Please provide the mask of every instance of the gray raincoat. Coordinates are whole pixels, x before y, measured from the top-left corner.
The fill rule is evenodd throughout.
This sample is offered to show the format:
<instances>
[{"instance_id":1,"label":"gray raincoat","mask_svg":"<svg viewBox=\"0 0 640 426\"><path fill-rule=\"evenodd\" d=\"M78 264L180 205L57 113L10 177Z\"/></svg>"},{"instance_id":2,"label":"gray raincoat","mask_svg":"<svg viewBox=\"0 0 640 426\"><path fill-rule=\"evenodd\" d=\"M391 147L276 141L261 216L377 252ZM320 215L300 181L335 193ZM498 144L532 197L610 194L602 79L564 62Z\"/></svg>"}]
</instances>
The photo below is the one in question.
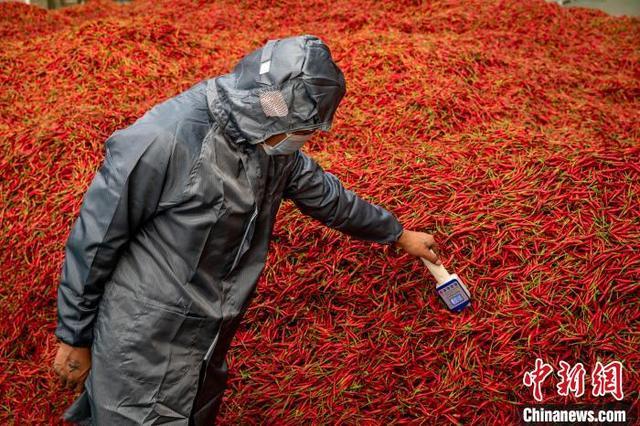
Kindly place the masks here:
<instances>
[{"instance_id":1,"label":"gray raincoat","mask_svg":"<svg viewBox=\"0 0 640 426\"><path fill-rule=\"evenodd\" d=\"M92 366L83 391L63 416L69 421L106 425L145 424L213 425L227 381L226 354L264 266L274 220L282 199L291 199L303 213L356 238L391 245L404 229L395 216L383 208L364 201L300 150L288 155L268 156L259 144L276 133L315 128L328 131L346 88L343 74L332 59L329 48L316 36L307 35L272 40L244 57L230 73L202 81L154 107L129 127L114 132L105 142L105 158L83 198L80 212L67 240L58 293L58 321L55 335L72 346L91 346Z\"/></svg>"}]
</instances>

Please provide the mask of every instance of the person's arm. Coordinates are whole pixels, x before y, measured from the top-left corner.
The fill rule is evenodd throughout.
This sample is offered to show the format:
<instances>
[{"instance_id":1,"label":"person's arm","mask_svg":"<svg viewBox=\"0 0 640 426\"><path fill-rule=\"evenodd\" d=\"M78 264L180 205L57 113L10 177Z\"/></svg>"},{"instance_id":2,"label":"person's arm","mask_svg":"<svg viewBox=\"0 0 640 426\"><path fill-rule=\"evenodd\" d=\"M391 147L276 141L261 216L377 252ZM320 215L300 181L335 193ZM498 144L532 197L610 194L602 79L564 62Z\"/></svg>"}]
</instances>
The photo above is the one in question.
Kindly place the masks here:
<instances>
[{"instance_id":1,"label":"person's arm","mask_svg":"<svg viewBox=\"0 0 640 426\"><path fill-rule=\"evenodd\" d=\"M114 132L105 142L105 158L84 196L79 215L72 227L65 246L65 257L60 276L58 291L58 320L55 336L60 340L53 366L63 386L82 390L91 367L91 346L93 339L93 329L99 301L103 293L104 286L116 265L123 248L143 223L155 213L162 193L169 161L175 140L173 136L163 131L142 125Z\"/></svg>"},{"instance_id":2,"label":"person's arm","mask_svg":"<svg viewBox=\"0 0 640 426\"><path fill-rule=\"evenodd\" d=\"M432 235L421 232L406 230L394 215L382 207L368 202L344 187L336 176L326 171L313 159L300 151L295 152L294 164L282 197L292 200L302 213L319 220L323 224L359 239L386 244L395 244L414 256L421 256L437 264L441 263L439 259L439 248Z\"/></svg>"},{"instance_id":3,"label":"person's arm","mask_svg":"<svg viewBox=\"0 0 640 426\"><path fill-rule=\"evenodd\" d=\"M68 236L58 290L58 321L55 334L61 342L74 347L90 347L93 339L93 329L98 303L102 295L105 283L109 278L117 262L122 249L141 225L154 214L159 201L174 141L172 135L157 129L148 129L148 133L142 133L146 125L134 130L115 131L105 142L105 158L84 196L79 214Z\"/></svg>"},{"instance_id":4,"label":"person's arm","mask_svg":"<svg viewBox=\"0 0 640 426\"><path fill-rule=\"evenodd\" d=\"M294 165L290 174L283 194L283 198L292 200L302 213L311 217L332 228L362 240L372 241L384 244L394 244L403 232L403 226L393 214L381 207L366 201L353 192L345 188L336 176L323 170L321 166L312 158L299 150L294 153Z\"/></svg>"}]
</instances>

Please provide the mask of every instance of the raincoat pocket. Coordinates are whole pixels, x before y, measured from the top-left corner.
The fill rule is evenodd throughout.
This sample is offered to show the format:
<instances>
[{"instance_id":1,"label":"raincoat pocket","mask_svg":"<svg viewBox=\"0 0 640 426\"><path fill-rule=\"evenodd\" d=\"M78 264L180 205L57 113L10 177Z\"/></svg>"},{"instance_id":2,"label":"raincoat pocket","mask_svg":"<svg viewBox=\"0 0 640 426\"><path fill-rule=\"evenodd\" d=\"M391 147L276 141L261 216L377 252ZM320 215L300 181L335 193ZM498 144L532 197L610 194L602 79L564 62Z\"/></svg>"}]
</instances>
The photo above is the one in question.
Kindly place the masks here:
<instances>
[{"instance_id":1,"label":"raincoat pocket","mask_svg":"<svg viewBox=\"0 0 640 426\"><path fill-rule=\"evenodd\" d=\"M258 213L257 207L255 207L249 220L249 222L246 226L243 235L232 264L228 272L227 273L227 277L235 269L239 261L242 256L249 248L250 244L255 228L255 224Z\"/></svg>"},{"instance_id":2,"label":"raincoat pocket","mask_svg":"<svg viewBox=\"0 0 640 426\"><path fill-rule=\"evenodd\" d=\"M197 384L200 364L217 330L215 321L209 318L180 312L173 308L146 301L138 301L138 308L134 319L123 333L120 346L122 359L121 368L124 374L137 381L149 384L161 385L160 391L180 382L186 387Z\"/></svg>"}]
</instances>

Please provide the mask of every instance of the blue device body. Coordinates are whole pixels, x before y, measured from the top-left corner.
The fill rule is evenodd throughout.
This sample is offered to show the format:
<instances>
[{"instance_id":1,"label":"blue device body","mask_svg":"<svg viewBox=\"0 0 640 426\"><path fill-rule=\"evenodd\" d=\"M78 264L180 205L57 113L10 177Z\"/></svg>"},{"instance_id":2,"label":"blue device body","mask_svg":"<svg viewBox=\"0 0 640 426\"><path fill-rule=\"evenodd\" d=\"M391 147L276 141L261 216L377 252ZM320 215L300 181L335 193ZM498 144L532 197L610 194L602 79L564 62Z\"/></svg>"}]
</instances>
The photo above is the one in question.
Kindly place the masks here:
<instances>
[{"instance_id":1,"label":"blue device body","mask_svg":"<svg viewBox=\"0 0 640 426\"><path fill-rule=\"evenodd\" d=\"M459 312L470 305L471 298L469 291L456 274L453 274L449 280L442 284L436 287L436 291L447 307L450 310L454 312Z\"/></svg>"}]
</instances>

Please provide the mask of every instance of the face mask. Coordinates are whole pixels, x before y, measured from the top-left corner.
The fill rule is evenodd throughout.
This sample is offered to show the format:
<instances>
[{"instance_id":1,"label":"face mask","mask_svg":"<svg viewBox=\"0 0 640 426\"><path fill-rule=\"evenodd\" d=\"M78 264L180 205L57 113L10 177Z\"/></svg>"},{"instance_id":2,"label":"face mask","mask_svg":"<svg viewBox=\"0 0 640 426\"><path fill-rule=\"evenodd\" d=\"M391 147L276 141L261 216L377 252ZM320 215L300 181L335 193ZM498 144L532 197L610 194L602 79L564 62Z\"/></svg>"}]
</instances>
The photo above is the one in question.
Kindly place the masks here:
<instances>
[{"instance_id":1,"label":"face mask","mask_svg":"<svg viewBox=\"0 0 640 426\"><path fill-rule=\"evenodd\" d=\"M269 145L265 143L261 143L265 152L269 155L287 155L293 153L303 146L306 141L313 135L313 133L309 134L302 135L290 133L287 133L285 138L274 146Z\"/></svg>"}]
</instances>

